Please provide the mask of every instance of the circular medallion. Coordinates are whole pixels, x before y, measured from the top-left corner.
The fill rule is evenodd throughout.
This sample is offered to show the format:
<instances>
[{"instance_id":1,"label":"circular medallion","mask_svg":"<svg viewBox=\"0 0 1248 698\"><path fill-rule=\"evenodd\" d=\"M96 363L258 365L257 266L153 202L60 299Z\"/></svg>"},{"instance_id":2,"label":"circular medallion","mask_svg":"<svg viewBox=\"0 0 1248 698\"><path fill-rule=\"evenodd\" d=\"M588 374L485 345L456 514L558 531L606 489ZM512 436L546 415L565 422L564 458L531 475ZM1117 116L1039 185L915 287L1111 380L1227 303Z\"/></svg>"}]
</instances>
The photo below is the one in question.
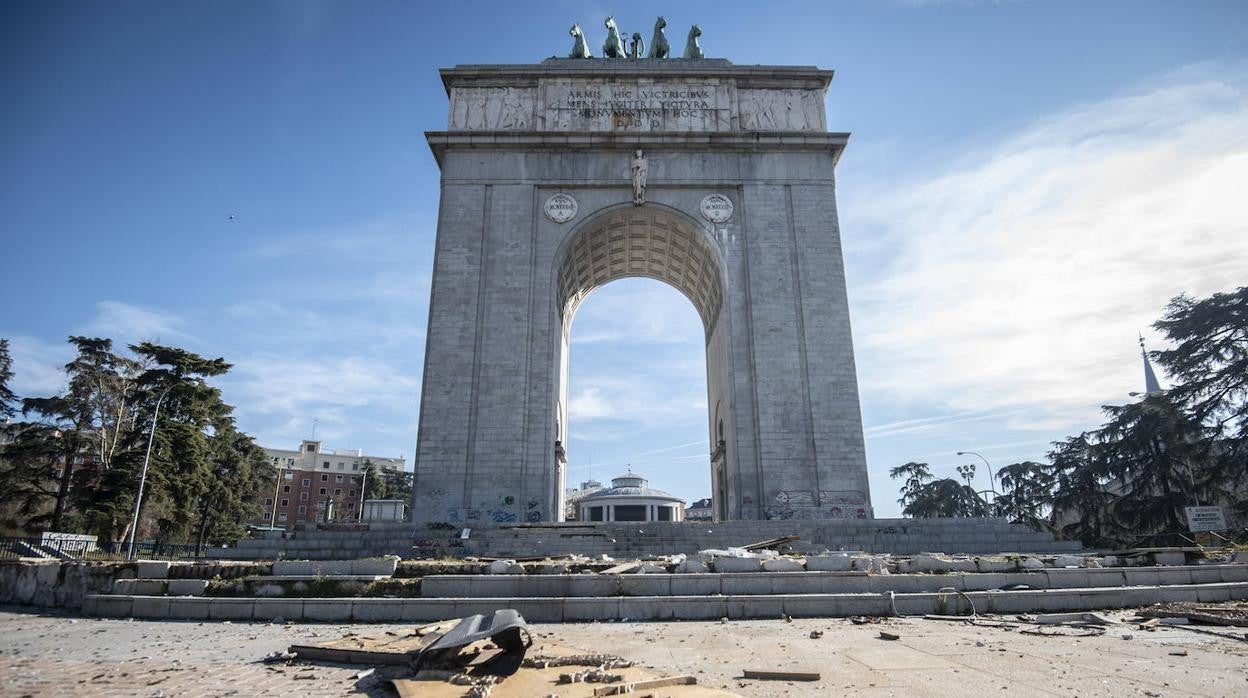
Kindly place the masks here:
<instances>
[{"instance_id":1,"label":"circular medallion","mask_svg":"<svg viewBox=\"0 0 1248 698\"><path fill-rule=\"evenodd\" d=\"M561 224L570 220L576 216L578 209L577 201L569 194L565 193L558 193L549 197L544 204L544 213L551 221Z\"/></svg>"},{"instance_id":2,"label":"circular medallion","mask_svg":"<svg viewBox=\"0 0 1248 698\"><path fill-rule=\"evenodd\" d=\"M700 208L704 218L713 223L720 224L724 223L731 219L733 212L733 205L731 201L727 196L720 194L711 194L702 199Z\"/></svg>"}]
</instances>

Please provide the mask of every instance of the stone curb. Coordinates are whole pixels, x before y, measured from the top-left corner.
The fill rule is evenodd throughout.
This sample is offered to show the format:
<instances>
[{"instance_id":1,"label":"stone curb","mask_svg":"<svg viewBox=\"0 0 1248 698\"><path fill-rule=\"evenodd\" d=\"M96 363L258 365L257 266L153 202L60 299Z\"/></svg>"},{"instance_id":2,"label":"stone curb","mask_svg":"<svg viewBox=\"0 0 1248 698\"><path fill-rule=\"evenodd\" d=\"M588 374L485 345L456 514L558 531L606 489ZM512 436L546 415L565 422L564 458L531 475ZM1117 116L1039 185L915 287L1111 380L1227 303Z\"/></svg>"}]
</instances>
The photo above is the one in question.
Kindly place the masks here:
<instances>
[{"instance_id":1,"label":"stone curb","mask_svg":"<svg viewBox=\"0 0 1248 698\"><path fill-rule=\"evenodd\" d=\"M442 620L514 607L530 622L642 620L694 620L775 618L780 616L813 617L875 616L970 613L964 598L957 593L918 593L880 594L804 594L697 596L411 599L357 598L319 599L256 599L88 595L83 606L83 615L170 620L283 620L317 622L418 622ZM1162 602L1217 602L1248 599L1248 582L1014 591L966 591L979 613L1019 613L1091 610L1142 606Z\"/></svg>"}]
</instances>

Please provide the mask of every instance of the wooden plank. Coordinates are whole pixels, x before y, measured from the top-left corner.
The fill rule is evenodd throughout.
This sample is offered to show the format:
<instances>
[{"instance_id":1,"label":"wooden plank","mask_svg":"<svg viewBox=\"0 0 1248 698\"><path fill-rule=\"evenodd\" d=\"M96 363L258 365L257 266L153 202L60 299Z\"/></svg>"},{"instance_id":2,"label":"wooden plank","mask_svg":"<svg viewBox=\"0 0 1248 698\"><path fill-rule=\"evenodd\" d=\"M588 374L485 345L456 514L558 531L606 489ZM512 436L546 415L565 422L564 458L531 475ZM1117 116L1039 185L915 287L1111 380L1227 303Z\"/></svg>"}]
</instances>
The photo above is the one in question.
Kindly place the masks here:
<instances>
[{"instance_id":1,"label":"wooden plank","mask_svg":"<svg viewBox=\"0 0 1248 698\"><path fill-rule=\"evenodd\" d=\"M620 564L599 572L599 574L623 574L639 567L640 563L636 562L629 562Z\"/></svg>"},{"instance_id":2,"label":"wooden plank","mask_svg":"<svg viewBox=\"0 0 1248 698\"><path fill-rule=\"evenodd\" d=\"M645 680L596 688L593 695L597 698L601 696L609 696L636 692L636 691L673 686L696 685L697 679L693 676L679 676L649 680Z\"/></svg>"},{"instance_id":3,"label":"wooden plank","mask_svg":"<svg viewBox=\"0 0 1248 698\"><path fill-rule=\"evenodd\" d=\"M819 681L822 674L815 672L769 671L767 670L753 670L747 669L743 671L743 677L748 679L771 680L798 681Z\"/></svg>"}]
</instances>

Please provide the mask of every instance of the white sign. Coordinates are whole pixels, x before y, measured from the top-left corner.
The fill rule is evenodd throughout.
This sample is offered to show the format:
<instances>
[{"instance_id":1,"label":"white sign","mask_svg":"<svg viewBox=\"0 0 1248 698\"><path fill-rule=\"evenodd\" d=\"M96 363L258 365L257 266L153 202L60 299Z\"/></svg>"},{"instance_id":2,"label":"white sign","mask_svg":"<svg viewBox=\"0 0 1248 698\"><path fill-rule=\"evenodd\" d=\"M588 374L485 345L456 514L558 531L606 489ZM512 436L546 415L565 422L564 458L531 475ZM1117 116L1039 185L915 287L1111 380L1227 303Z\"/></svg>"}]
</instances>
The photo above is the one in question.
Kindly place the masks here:
<instances>
[{"instance_id":1,"label":"white sign","mask_svg":"<svg viewBox=\"0 0 1248 698\"><path fill-rule=\"evenodd\" d=\"M559 224L565 223L576 216L578 209L578 203L571 195L564 193L559 193L551 196L546 200L543 208L546 216L552 221Z\"/></svg>"},{"instance_id":2,"label":"white sign","mask_svg":"<svg viewBox=\"0 0 1248 698\"><path fill-rule=\"evenodd\" d=\"M1188 523L1189 531L1194 532L1226 530L1227 526L1222 508L1217 506L1192 506L1184 508Z\"/></svg>"},{"instance_id":3,"label":"white sign","mask_svg":"<svg viewBox=\"0 0 1248 698\"><path fill-rule=\"evenodd\" d=\"M725 223L730 220L733 214L733 205L731 201L727 196L720 194L713 194L705 197L701 202L701 212L704 218L713 223L720 224Z\"/></svg>"}]
</instances>

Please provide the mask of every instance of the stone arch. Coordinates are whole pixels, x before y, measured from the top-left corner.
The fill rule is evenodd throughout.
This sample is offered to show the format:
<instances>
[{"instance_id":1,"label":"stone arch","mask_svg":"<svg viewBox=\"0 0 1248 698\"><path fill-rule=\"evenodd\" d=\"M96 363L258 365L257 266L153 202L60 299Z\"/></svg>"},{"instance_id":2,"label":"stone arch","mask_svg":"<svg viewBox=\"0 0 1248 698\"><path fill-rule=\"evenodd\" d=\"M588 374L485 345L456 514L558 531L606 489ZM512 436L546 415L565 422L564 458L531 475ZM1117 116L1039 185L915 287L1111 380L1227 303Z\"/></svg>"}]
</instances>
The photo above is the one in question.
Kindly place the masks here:
<instances>
[{"instance_id":1,"label":"stone arch","mask_svg":"<svg viewBox=\"0 0 1248 698\"><path fill-rule=\"evenodd\" d=\"M570 338L571 322L580 304L596 289L615 280L628 277L652 278L670 285L689 299L701 318L705 335L708 401L708 440L714 450L720 414L710 415L709 405L716 405L716 413L724 405L727 382L726 364L720 360L727 334L721 330L726 298L725 263L718 245L698 222L678 210L650 203L640 207L626 204L601 210L570 231L554 256L553 275L555 326L561 326L555 353L556 405L561 406L563 445L566 449L572 415L565 412L568 403ZM554 468L558 474L566 456L560 448ZM562 490L552 494L560 498Z\"/></svg>"},{"instance_id":2,"label":"stone arch","mask_svg":"<svg viewBox=\"0 0 1248 698\"><path fill-rule=\"evenodd\" d=\"M665 207L649 204L644 206L624 206L607 209L589 218L568 235L556 256L556 310L566 329L580 303L595 289L613 280L628 277L646 277L666 282L690 299L702 319L706 336L710 337L722 311L725 293L723 261L717 246L696 221L681 213Z\"/></svg>"}]
</instances>

